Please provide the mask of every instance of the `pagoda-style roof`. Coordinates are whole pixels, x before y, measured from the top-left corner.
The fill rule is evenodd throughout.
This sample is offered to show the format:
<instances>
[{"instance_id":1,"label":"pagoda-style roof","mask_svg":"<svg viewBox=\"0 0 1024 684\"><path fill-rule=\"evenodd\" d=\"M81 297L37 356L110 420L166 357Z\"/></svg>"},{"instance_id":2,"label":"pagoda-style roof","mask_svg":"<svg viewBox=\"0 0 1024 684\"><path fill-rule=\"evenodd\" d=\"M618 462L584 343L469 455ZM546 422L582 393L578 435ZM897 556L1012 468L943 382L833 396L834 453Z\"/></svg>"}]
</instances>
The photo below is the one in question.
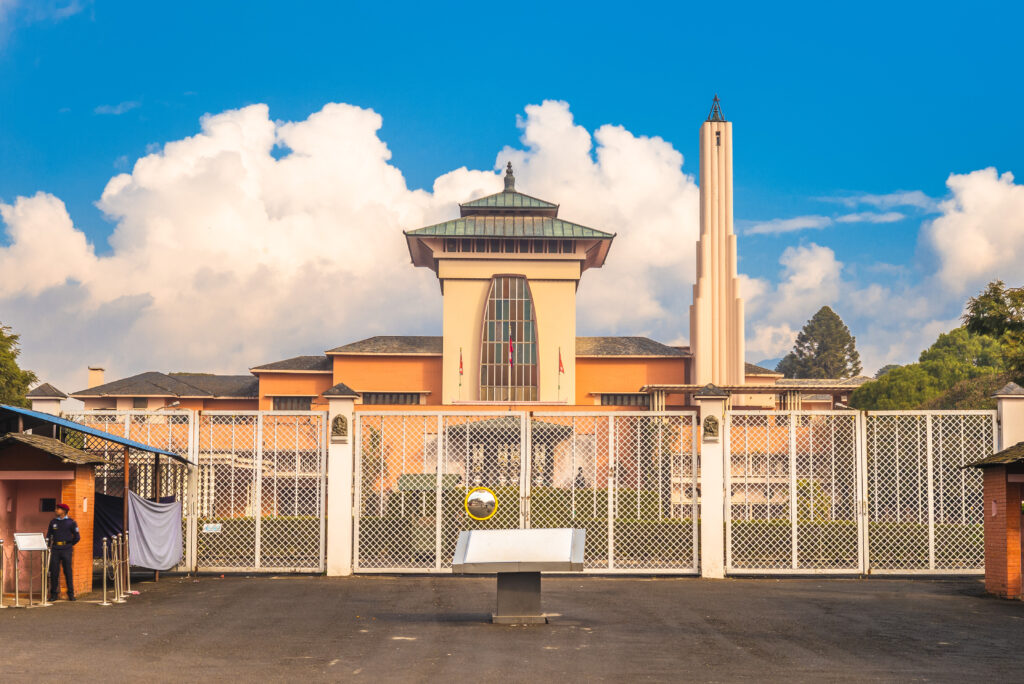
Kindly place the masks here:
<instances>
[{"instance_id":1,"label":"pagoda-style roof","mask_svg":"<svg viewBox=\"0 0 1024 684\"><path fill-rule=\"evenodd\" d=\"M588 239L611 240L615 235L556 218L536 216L489 216L469 216L406 232L406 236L431 237L467 237Z\"/></svg>"},{"instance_id":2,"label":"pagoda-style roof","mask_svg":"<svg viewBox=\"0 0 1024 684\"><path fill-rule=\"evenodd\" d=\"M437 256L442 253L457 252L472 252L474 258L507 258L506 254L515 253L519 259L526 254L543 254L545 259L557 254L564 260L566 255L581 260L581 270L602 266L615 234L595 229L558 218L559 205L517 191L510 162L506 170L503 191L460 204L460 218L404 232L413 264L437 270ZM495 240L581 240L577 253L577 244L550 246L551 242L526 245L522 243L506 244L495 249L491 246L461 242L449 245L440 241L448 238L472 238L491 243Z\"/></svg>"}]
</instances>

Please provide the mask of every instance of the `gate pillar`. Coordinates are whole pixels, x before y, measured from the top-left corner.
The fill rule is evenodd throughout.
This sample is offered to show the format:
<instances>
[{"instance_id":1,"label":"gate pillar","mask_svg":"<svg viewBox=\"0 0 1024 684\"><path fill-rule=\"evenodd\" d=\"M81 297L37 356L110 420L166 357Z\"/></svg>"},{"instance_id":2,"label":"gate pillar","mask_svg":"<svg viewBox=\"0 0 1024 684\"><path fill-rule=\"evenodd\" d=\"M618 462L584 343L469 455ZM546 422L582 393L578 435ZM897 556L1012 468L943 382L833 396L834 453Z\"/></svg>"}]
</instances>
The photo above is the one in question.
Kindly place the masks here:
<instances>
[{"instance_id":1,"label":"gate pillar","mask_svg":"<svg viewBox=\"0 0 1024 684\"><path fill-rule=\"evenodd\" d=\"M326 556L326 572L328 576L347 576L352 574L353 566L353 488L354 476L353 435L354 401L357 394L343 385L337 385L323 394L328 398L329 408L328 414L329 436L327 463Z\"/></svg>"},{"instance_id":2,"label":"gate pillar","mask_svg":"<svg viewBox=\"0 0 1024 684\"><path fill-rule=\"evenodd\" d=\"M725 413L728 393L710 384L694 394L694 399L699 407L701 426L700 461L700 485L701 491L700 520L700 553L701 575L706 578L723 578L725 567L725 450Z\"/></svg>"}]
</instances>

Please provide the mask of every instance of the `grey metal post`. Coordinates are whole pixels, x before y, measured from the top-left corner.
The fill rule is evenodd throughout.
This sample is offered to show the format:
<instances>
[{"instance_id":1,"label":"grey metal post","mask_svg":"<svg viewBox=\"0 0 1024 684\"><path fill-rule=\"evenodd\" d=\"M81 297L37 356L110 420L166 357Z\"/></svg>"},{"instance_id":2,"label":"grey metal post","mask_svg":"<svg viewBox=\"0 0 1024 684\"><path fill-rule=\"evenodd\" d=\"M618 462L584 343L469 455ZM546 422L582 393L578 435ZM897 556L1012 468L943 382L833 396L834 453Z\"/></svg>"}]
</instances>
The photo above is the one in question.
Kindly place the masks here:
<instances>
[{"instance_id":1,"label":"grey metal post","mask_svg":"<svg viewBox=\"0 0 1024 684\"><path fill-rule=\"evenodd\" d=\"M114 582L114 603L124 603L125 601L122 595L122 579L119 568L121 549L120 538L121 534L114 536L113 543L113 550L112 554L113 558L112 566Z\"/></svg>"},{"instance_id":2,"label":"grey metal post","mask_svg":"<svg viewBox=\"0 0 1024 684\"><path fill-rule=\"evenodd\" d=\"M15 582L15 607L20 608L20 592L19 581L20 569L19 552L17 542L15 539L14 548L14 560Z\"/></svg>"},{"instance_id":3,"label":"grey metal post","mask_svg":"<svg viewBox=\"0 0 1024 684\"><path fill-rule=\"evenodd\" d=\"M31 564L32 566L31 560L32 556L30 555L28 558L28 573L30 582L28 595L29 599L29 608L33 607L33 590L34 588L33 583L34 579Z\"/></svg>"},{"instance_id":4,"label":"grey metal post","mask_svg":"<svg viewBox=\"0 0 1024 684\"><path fill-rule=\"evenodd\" d=\"M48 599L49 592L48 579L48 571L50 563L50 559L51 551L48 545L45 550L41 552L41 597L40 606L45 607L54 605ZM59 584L59 575L58 582Z\"/></svg>"},{"instance_id":5,"label":"grey metal post","mask_svg":"<svg viewBox=\"0 0 1024 684\"><path fill-rule=\"evenodd\" d=\"M129 532L125 530L125 556L124 561L126 584L126 595L131 595L130 569L130 543Z\"/></svg>"},{"instance_id":6,"label":"grey metal post","mask_svg":"<svg viewBox=\"0 0 1024 684\"><path fill-rule=\"evenodd\" d=\"M111 605L107 598L107 588L108 556L108 541L107 537L103 537L102 542L102 566L103 588L103 601L98 605L107 606Z\"/></svg>"},{"instance_id":7,"label":"grey metal post","mask_svg":"<svg viewBox=\"0 0 1024 684\"><path fill-rule=\"evenodd\" d=\"M5 574L4 570L5 566L5 559L3 547L3 540L0 538L0 609L7 608L3 603L3 594L5 583Z\"/></svg>"}]
</instances>

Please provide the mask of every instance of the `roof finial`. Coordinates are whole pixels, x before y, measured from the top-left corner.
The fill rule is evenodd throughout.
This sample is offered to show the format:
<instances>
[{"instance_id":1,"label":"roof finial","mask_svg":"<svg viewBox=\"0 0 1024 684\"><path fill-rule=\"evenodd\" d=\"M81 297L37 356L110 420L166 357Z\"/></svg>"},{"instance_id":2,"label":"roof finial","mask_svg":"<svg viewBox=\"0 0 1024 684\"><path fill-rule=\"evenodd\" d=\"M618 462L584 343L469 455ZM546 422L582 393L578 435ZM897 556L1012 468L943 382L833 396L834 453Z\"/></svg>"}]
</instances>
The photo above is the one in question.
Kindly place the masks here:
<instances>
[{"instance_id":1,"label":"roof finial","mask_svg":"<svg viewBox=\"0 0 1024 684\"><path fill-rule=\"evenodd\" d=\"M726 121L722 112L718 95L715 94L712 107L707 119L707 121L717 121L722 122Z\"/></svg>"},{"instance_id":2,"label":"roof finial","mask_svg":"<svg viewBox=\"0 0 1024 684\"><path fill-rule=\"evenodd\" d=\"M504 179L506 192L515 192L515 179L513 174L512 165L510 161L507 164L506 173Z\"/></svg>"}]
</instances>

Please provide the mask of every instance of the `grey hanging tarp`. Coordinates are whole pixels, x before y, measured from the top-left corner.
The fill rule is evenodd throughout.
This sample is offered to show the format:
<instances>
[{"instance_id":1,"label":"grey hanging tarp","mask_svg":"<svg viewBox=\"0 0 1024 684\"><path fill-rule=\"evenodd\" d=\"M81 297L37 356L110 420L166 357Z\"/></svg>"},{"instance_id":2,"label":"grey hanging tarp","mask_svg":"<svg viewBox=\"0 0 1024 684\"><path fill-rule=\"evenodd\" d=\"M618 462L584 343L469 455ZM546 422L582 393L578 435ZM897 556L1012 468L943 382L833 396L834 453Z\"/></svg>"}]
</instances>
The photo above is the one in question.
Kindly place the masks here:
<instances>
[{"instance_id":1,"label":"grey hanging tarp","mask_svg":"<svg viewBox=\"0 0 1024 684\"><path fill-rule=\"evenodd\" d=\"M128 507L129 559L130 565L157 570L169 570L178 565L182 558L182 506L180 501L171 503L159 503L146 500L129 491Z\"/></svg>"}]
</instances>

